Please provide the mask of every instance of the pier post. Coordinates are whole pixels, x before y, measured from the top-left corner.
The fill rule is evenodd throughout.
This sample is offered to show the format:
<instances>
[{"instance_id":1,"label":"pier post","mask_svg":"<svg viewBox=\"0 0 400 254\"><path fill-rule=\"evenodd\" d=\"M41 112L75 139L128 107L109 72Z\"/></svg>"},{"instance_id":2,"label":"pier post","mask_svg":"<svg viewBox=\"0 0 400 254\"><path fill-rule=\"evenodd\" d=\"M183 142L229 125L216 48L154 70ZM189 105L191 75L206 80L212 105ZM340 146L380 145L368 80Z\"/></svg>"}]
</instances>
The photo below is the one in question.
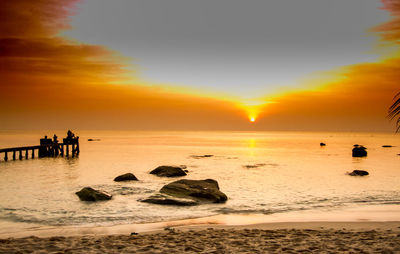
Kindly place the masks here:
<instances>
[{"instance_id":1,"label":"pier post","mask_svg":"<svg viewBox=\"0 0 400 254\"><path fill-rule=\"evenodd\" d=\"M25 152L25 159L28 159L28 148Z\"/></svg>"},{"instance_id":2,"label":"pier post","mask_svg":"<svg viewBox=\"0 0 400 254\"><path fill-rule=\"evenodd\" d=\"M22 150L19 150L19 160L22 160L23 156L22 155Z\"/></svg>"},{"instance_id":3,"label":"pier post","mask_svg":"<svg viewBox=\"0 0 400 254\"><path fill-rule=\"evenodd\" d=\"M61 156L64 156L64 144L61 144L60 146L61 152Z\"/></svg>"},{"instance_id":4,"label":"pier post","mask_svg":"<svg viewBox=\"0 0 400 254\"><path fill-rule=\"evenodd\" d=\"M8 161L8 153L6 151L5 154L4 160L7 161Z\"/></svg>"},{"instance_id":5,"label":"pier post","mask_svg":"<svg viewBox=\"0 0 400 254\"><path fill-rule=\"evenodd\" d=\"M76 149L76 153L78 156L80 152L79 147L79 137L77 137L77 144Z\"/></svg>"},{"instance_id":6,"label":"pier post","mask_svg":"<svg viewBox=\"0 0 400 254\"><path fill-rule=\"evenodd\" d=\"M66 144L66 157L69 157L69 144Z\"/></svg>"},{"instance_id":7,"label":"pier post","mask_svg":"<svg viewBox=\"0 0 400 254\"><path fill-rule=\"evenodd\" d=\"M13 150L13 160L16 160L16 150Z\"/></svg>"},{"instance_id":8,"label":"pier post","mask_svg":"<svg viewBox=\"0 0 400 254\"><path fill-rule=\"evenodd\" d=\"M35 157L34 153L35 149L32 149L32 157L31 155L32 159Z\"/></svg>"}]
</instances>

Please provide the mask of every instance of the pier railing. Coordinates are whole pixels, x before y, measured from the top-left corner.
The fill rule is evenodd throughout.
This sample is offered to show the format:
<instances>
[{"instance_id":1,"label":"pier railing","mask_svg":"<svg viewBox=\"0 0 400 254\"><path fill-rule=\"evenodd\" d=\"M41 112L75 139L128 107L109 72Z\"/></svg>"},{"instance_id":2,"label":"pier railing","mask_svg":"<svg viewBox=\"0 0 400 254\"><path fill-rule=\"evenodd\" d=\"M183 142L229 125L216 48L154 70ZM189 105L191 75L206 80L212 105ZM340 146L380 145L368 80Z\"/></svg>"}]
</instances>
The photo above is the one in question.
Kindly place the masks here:
<instances>
[{"instance_id":1,"label":"pier railing","mask_svg":"<svg viewBox=\"0 0 400 254\"><path fill-rule=\"evenodd\" d=\"M23 158L27 159L30 157L35 159L35 152L39 158L48 157L64 156L69 157L70 155L70 149L71 151L71 156L74 157L78 155L80 151L79 148L79 137L75 137L73 138L64 138L62 143L54 142L49 139L41 139L41 145L20 147L8 148L4 148L0 149L0 159L4 158L4 162L10 159L15 160L17 159L22 160ZM43 140L48 141L47 144L43 144ZM5 157L1 156L1 155L3 152ZM10 152L10 157L8 156Z\"/></svg>"}]
</instances>

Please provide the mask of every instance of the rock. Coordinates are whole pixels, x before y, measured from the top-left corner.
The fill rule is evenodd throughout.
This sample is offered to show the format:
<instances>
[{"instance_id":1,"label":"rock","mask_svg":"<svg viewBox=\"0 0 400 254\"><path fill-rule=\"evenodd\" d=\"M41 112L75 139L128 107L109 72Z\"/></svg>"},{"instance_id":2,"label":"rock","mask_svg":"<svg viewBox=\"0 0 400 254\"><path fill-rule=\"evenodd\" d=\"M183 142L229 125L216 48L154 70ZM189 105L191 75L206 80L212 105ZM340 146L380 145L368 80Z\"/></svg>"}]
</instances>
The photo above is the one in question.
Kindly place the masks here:
<instances>
[{"instance_id":1,"label":"rock","mask_svg":"<svg viewBox=\"0 0 400 254\"><path fill-rule=\"evenodd\" d=\"M154 174L161 177L172 177L183 176L187 175L183 170L181 167L167 166L160 166L150 172L150 174Z\"/></svg>"},{"instance_id":2,"label":"rock","mask_svg":"<svg viewBox=\"0 0 400 254\"><path fill-rule=\"evenodd\" d=\"M390 148L394 146L391 145L382 145L383 148Z\"/></svg>"},{"instance_id":3,"label":"rock","mask_svg":"<svg viewBox=\"0 0 400 254\"><path fill-rule=\"evenodd\" d=\"M88 141L100 141L100 139L97 139L89 138Z\"/></svg>"},{"instance_id":4,"label":"rock","mask_svg":"<svg viewBox=\"0 0 400 254\"><path fill-rule=\"evenodd\" d=\"M189 157L197 159L205 158L209 158L215 156L213 155L207 154L205 155L192 155Z\"/></svg>"},{"instance_id":5,"label":"rock","mask_svg":"<svg viewBox=\"0 0 400 254\"><path fill-rule=\"evenodd\" d=\"M77 194L81 201L93 201L110 200L112 197L113 196L104 192L101 192L90 187L86 187L84 188L78 192L75 193Z\"/></svg>"},{"instance_id":6,"label":"rock","mask_svg":"<svg viewBox=\"0 0 400 254\"><path fill-rule=\"evenodd\" d=\"M168 184L164 186L160 189L160 193L155 194L147 198L138 201L150 203L168 205L189 206L201 204L206 203L221 203L227 201L227 196L219 190L218 182L212 179L200 180L191 180L183 179Z\"/></svg>"},{"instance_id":7,"label":"rock","mask_svg":"<svg viewBox=\"0 0 400 254\"><path fill-rule=\"evenodd\" d=\"M326 144L321 142L320 145L321 146L326 146Z\"/></svg>"},{"instance_id":8,"label":"rock","mask_svg":"<svg viewBox=\"0 0 400 254\"><path fill-rule=\"evenodd\" d=\"M221 203L227 201L227 196L219 190L218 182L212 179L200 180L193 180L183 179L168 184L162 187L160 191L161 193L180 198L187 198L204 203Z\"/></svg>"},{"instance_id":9,"label":"rock","mask_svg":"<svg viewBox=\"0 0 400 254\"><path fill-rule=\"evenodd\" d=\"M363 157L367 156L367 152L365 147L361 145L356 144L352 150L352 156L355 157Z\"/></svg>"},{"instance_id":10,"label":"rock","mask_svg":"<svg viewBox=\"0 0 400 254\"><path fill-rule=\"evenodd\" d=\"M363 176L368 175L370 174L366 171L362 170L354 170L350 173L349 174L349 175L354 176Z\"/></svg>"},{"instance_id":11,"label":"rock","mask_svg":"<svg viewBox=\"0 0 400 254\"><path fill-rule=\"evenodd\" d=\"M266 165L265 163L257 163L259 164L249 165L243 165L244 168L251 169L262 167Z\"/></svg>"},{"instance_id":12,"label":"rock","mask_svg":"<svg viewBox=\"0 0 400 254\"><path fill-rule=\"evenodd\" d=\"M192 199L186 198L180 198L160 193L157 193L147 198L139 200L141 202L151 203L154 204L173 205L182 206L190 206L197 205L200 203Z\"/></svg>"},{"instance_id":13,"label":"rock","mask_svg":"<svg viewBox=\"0 0 400 254\"><path fill-rule=\"evenodd\" d=\"M124 181L138 181L138 180L135 175L134 175L131 173L127 173L116 177L116 178L113 180L117 182Z\"/></svg>"}]
</instances>

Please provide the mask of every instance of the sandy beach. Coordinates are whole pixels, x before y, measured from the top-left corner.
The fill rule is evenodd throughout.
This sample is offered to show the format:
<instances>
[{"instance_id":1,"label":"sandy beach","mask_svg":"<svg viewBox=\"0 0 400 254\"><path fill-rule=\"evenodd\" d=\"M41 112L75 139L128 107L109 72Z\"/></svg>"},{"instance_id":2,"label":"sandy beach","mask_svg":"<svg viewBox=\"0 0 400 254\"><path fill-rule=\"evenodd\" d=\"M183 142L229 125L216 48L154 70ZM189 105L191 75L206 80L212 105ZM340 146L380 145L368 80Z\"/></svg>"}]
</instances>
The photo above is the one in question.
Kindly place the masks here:
<instances>
[{"instance_id":1,"label":"sandy beach","mask_svg":"<svg viewBox=\"0 0 400 254\"><path fill-rule=\"evenodd\" d=\"M314 253L400 253L400 222L288 222L286 223L269 223L237 226L217 225L189 225L178 227L167 227L155 231L105 235L91 233L72 236L57 235L49 237L30 236L19 238L10 237L0 239L0 253L132 253L167 253L171 252L184 253Z\"/></svg>"}]
</instances>

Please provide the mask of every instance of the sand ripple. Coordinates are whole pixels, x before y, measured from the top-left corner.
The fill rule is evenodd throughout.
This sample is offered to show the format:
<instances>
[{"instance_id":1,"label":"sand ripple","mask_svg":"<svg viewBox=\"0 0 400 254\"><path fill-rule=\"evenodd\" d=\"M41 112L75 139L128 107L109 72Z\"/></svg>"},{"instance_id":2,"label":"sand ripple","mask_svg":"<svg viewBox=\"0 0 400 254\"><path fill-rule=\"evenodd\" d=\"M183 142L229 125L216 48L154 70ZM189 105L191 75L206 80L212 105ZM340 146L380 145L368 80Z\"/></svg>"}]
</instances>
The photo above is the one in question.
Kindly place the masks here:
<instances>
[{"instance_id":1,"label":"sand ripple","mask_svg":"<svg viewBox=\"0 0 400 254\"><path fill-rule=\"evenodd\" d=\"M305 229L283 229L273 230L251 229L216 229L211 228L204 230L181 230L169 229L161 233L130 235L87 236L38 238L34 236L16 239L12 238L0 239L0 253L119 253L251 253L359 253L400 253L400 230L370 230L366 231L326 229L317 230Z\"/></svg>"}]
</instances>

